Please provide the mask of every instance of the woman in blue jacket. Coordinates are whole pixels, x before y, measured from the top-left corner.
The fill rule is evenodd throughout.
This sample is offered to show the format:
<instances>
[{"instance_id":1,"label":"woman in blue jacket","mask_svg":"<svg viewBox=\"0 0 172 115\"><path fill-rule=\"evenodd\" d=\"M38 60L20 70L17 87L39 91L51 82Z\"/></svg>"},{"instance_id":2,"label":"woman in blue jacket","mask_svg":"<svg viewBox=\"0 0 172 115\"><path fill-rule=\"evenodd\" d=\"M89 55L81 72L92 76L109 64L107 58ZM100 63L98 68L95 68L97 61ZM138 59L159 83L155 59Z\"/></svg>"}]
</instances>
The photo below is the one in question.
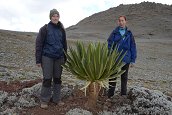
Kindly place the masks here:
<instances>
[{"instance_id":1,"label":"woman in blue jacket","mask_svg":"<svg viewBox=\"0 0 172 115\"><path fill-rule=\"evenodd\" d=\"M124 16L120 16L118 19L118 24L119 26L114 29L109 37L107 41L108 41L108 48L110 49L114 44L119 46L118 51L122 51L122 49L124 54L126 51L125 57L124 55L123 61L125 64L122 68L122 70L125 70L125 74L124 72L121 76L121 95L127 95L127 87L128 73L129 67L133 67L137 56L136 48L136 44L132 33L130 30L129 31L126 25L126 17ZM114 94L115 89L116 85L116 82L109 82L109 86L108 95L109 98L113 96Z\"/></svg>"}]
</instances>

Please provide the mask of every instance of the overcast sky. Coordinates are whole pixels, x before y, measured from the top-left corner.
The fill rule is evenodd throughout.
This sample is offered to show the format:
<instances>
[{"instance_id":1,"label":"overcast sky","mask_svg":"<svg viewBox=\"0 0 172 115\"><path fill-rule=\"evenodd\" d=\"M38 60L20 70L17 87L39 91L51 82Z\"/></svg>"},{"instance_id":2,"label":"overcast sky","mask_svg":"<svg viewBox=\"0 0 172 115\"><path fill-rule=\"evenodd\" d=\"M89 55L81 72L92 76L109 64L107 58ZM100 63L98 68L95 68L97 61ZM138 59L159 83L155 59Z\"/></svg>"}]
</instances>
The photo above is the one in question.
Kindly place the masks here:
<instances>
[{"instance_id":1,"label":"overcast sky","mask_svg":"<svg viewBox=\"0 0 172 115\"><path fill-rule=\"evenodd\" d=\"M49 18L49 11L54 8L56 8L60 13L60 21L65 25L63 26L68 27L77 23L81 20L95 13L106 10L112 7L115 7L121 4L130 4L143 2L145 0L0 0L0 29L13 30L18 31L22 31L37 32L41 26L42 26L50 21ZM170 5L172 4L172 0L149 0L147 1L153 2L166 4Z\"/></svg>"}]
</instances>

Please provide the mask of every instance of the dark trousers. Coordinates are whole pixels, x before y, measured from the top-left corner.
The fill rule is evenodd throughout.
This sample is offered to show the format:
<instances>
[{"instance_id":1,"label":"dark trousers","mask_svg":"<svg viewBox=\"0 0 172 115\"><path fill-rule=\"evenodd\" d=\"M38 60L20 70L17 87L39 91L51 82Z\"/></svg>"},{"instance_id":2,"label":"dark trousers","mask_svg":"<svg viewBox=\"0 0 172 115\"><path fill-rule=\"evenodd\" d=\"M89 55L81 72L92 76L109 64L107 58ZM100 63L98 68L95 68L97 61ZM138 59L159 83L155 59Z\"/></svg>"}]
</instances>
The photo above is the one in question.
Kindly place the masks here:
<instances>
[{"instance_id":1,"label":"dark trousers","mask_svg":"<svg viewBox=\"0 0 172 115\"><path fill-rule=\"evenodd\" d=\"M55 59L43 56L42 59L42 65L43 75L43 79L41 93L41 101L44 102L49 102L51 97L52 97L52 101L56 103L60 100L61 88L61 80L62 70L62 66L60 66L64 63L64 59L63 58L59 59Z\"/></svg>"},{"instance_id":2,"label":"dark trousers","mask_svg":"<svg viewBox=\"0 0 172 115\"><path fill-rule=\"evenodd\" d=\"M126 95L127 93L127 86L128 76L129 64L125 64L122 68L122 70L126 70L121 76L121 95ZM109 82L109 86L108 95L109 98L114 95L114 93L116 86L116 82ZM114 79L110 79L110 81L115 80L116 80L116 78Z\"/></svg>"}]
</instances>

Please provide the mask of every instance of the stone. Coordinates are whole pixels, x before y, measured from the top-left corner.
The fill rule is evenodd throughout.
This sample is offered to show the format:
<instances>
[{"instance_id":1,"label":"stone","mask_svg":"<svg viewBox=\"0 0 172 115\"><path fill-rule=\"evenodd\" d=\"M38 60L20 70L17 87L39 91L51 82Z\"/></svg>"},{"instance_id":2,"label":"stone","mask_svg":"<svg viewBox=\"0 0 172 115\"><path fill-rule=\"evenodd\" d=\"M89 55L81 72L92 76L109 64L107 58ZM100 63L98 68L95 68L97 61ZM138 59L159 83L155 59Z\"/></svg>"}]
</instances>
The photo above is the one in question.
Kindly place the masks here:
<instances>
[{"instance_id":1,"label":"stone","mask_svg":"<svg viewBox=\"0 0 172 115\"><path fill-rule=\"evenodd\" d=\"M67 112L66 115L94 115L89 111L77 108L73 109L72 109Z\"/></svg>"},{"instance_id":2,"label":"stone","mask_svg":"<svg viewBox=\"0 0 172 115\"><path fill-rule=\"evenodd\" d=\"M17 95L10 95L12 96L8 96L7 101L8 104L12 106L14 105L14 104L18 99L19 98L15 96Z\"/></svg>"},{"instance_id":3,"label":"stone","mask_svg":"<svg viewBox=\"0 0 172 115\"><path fill-rule=\"evenodd\" d=\"M29 88L24 88L21 93L23 95L24 94L33 95L37 97L39 97L40 93L41 93L41 89L42 83L39 83Z\"/></svg>"},{"instance_id":4,"label":"stone","mask_svg":"<svg viewBox=\"0 0 172 115\"><path fill-rule=\"evenodd\" d=\"M17 102L13 104L17 107L33 107L37 105L39 105L35 102L34 98L32 98L29 96L21 96Z\"/></svg>"},{"instance_id":5,"label":"stone","mask_svg":"<svg viewBox=\"0 0 172 115\"><path fill-rule=\"evenodd\" d=\"M4 91L0 91L0 107L1 107L6 99L7 99L8 93Z\"/></svg>"},{"instance_id":6,"label":"stone","mask_svg":"<svg viewBox=\"0 0 172 115\"><path fill-rule=\"evenodd\" d=\"M70 96L71 96L72 93L74 89L73 88L68 86L69 85L64 85L66 86L62 86L61 93L61 98L66 98Z\"/></svg>"},{"instance_id":7,"label":"stone","mask_svg":"<svg viewBox=\"0 0 172 115\"><path fill-rule=\"evenodd\" d=\"M1 67L0 68L0 72L4 73L5 72L6 74L7 70L5 68Z\"/></svg>"},{"instance_id":8,"label":"stone","mask_svg":"<svg viewBox=\"0 0 172 115\"><path fill-rule=\"evenodd\" d=\"M165 114L170 115L168 114L172 113L172 101L169 100L168 97L161 92L156 90L150 90L146 88L142 87L134 87L130 89L128 99L129 97L132 101L132 109L136 111L140 114Z\"/></svg>"},{"instance_id":9,"label":"stone","mask_svg":"<svg viewBox=\"0 0 172 115\"><path fill-rule=\"evenodd\" d=\"M16 112L16 107L12 107L14 108L9 109L11 108L7 108L5 111L1 112L0 111L0 115L18 115Z\"/></svg>"}]
</instances>

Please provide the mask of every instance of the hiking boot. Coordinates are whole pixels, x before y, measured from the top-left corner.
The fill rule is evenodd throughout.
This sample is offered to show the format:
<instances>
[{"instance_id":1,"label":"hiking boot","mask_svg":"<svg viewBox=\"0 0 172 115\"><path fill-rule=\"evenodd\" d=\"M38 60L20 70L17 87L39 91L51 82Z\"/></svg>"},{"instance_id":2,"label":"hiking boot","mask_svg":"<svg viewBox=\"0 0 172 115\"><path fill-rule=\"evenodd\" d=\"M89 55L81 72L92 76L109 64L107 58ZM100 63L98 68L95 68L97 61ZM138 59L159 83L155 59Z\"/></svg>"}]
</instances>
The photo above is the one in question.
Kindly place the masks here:
<instances>
[{"instance_id":1,"label":"hiking boot","mask_svg":"<svg viewBox=\"0 0 172 115\"><path fill-rule=\"evenodd\" d=\"M41 106L39 106L43 109L48 109L48 104L45 102L41 102Z\"/></svg>"},{"instance_id":2,"label":"hiking boot","mask_svg":"<svg viewBox=\"0 0 172 115\"><path fill-rule=\"evenodd\" d=\"M57 105L59 103L54 101L53 102L53 98L50 98L50 103L54 104L52 105Z\"/></svg>"},{"instance_id":3,"label":"hiking boot","mask_svg":"<svg viewBox=\"0 0 172 115\"><path fill-rule=\"evenodd\" d=\"M53 101L53 98L50 98L50 102L55 105L62 106L65 104L65 103L60 100L57 102Z\"/></svg>"},{"instance_id":4,"label":"hiking boot","mask_svg":"<svg viewBox=\"0 0 172 115\"><path fill-rule=\"evenodd\" d=\"M63 106L65 103L61 101L59 101L58 104L58 106Z\"/></svg>"}]
</instances>

